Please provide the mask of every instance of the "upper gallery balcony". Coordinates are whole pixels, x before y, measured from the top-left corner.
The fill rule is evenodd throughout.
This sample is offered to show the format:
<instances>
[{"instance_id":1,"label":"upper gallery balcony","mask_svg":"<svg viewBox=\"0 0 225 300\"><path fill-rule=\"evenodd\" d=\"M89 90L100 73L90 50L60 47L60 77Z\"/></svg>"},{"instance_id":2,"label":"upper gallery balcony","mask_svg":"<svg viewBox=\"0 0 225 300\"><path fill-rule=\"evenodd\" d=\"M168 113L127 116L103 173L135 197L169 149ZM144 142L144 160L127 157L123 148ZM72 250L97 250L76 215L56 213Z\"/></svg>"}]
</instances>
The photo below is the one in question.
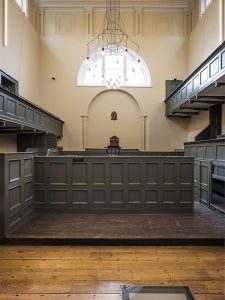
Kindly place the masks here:
<instances>
[{"instance_id":1,"label":"upper gallery balcony","mask_svg":"<svg viewBox=\"0 0 225 300\"><path fill-rule=\"evenodd\" d=\"M166 116L171 117L190 117L191 115L195 115L204 110L208 110L212 106L216 104L221 104L225 103L225 42L224 42L185 80L169 95L165 101L166 107Z\"/></svg>"},{"instance_id":2,"label":"upper gallery balcony","mask_svg":"<svg viewBox=\"0 0 225 300\"><path fill-rule=\"evenodd\" d=\"M63 134L63 121L54 115L45 110L37 105L18 95L18 82L5 73L0 71L0 124L0 132L10 133L13 132L20 133L28 132L41 133L45 133L52 134L60 138Z\"/></svg>"}]
</instances>

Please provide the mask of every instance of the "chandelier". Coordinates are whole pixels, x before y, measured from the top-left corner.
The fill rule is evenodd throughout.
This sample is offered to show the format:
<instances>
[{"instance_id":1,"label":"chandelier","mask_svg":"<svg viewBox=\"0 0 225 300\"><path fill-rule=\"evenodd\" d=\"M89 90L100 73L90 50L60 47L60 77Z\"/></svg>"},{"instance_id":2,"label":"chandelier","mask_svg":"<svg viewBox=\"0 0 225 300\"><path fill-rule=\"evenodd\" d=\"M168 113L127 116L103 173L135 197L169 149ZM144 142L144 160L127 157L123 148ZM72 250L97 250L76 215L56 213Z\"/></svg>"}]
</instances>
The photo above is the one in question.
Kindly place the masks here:
<instances>
[{"instance_id":1,"label":"chandelier","mask_svg":"<svg viewBox=\"0 0 225 300\"><path fill-rule=\"evenodd\" d=\"M129 37L127 33L123 30L121 17L120 10L120 0L106 0L106 8L104 20L101 32L97 36L87 43L87 63L96 60L96 55L99 55L100 51L102 56L115 56L122 55L130 58L140 64L139 51L139 45L133 40ZM108 79L105 83L109 88L115 88L119 86L120 82L119 77L113 80Z\"/></svg>"}]
</instances>

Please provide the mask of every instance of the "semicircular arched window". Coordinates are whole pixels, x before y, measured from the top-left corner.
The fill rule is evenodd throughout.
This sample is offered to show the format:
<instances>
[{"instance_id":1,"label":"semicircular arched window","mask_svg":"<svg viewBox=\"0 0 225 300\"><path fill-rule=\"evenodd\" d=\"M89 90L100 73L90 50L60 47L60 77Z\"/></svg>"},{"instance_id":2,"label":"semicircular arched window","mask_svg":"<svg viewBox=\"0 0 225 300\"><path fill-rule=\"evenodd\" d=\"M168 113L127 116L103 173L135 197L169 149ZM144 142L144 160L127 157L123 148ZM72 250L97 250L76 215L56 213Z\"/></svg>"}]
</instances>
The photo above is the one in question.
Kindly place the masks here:
<instances>
[{"instance_id":1,"label":"semicircular arched window","mask_svg":"<svg viewBox=\"0 0 225 300\"><path fill-rule=\"evenodd\" d=\"M109 88L116 88L121 86L126 87L150 87L151 85L150 74L147 66L143 59L139 56L138 61L136 58L137 55L132 50L122 47L117 49L116 53L102 53L102 49L98 49L90 55L89 59L82 63L78 75L78 81L77 79L78 86L106 86Z\"/></svg>"}]
</instances>

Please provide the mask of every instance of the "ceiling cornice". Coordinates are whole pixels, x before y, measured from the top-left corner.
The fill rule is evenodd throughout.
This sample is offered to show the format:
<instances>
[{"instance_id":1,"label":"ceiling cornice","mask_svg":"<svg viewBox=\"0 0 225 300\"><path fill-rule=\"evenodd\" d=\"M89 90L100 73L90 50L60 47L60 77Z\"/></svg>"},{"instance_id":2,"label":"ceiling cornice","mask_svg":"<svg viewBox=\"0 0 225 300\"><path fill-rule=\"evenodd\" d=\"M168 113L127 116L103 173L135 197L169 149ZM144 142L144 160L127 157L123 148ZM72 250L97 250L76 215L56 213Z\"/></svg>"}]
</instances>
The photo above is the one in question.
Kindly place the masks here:
<instances>
[{"instance_id":1,"label":"ceiling cornice","mask_svg":"<svg viewBox=\"0 0 225 300\"><path fill-rule=\"evenodd\" d=\"M129 7L136 8L134 7L143 8L156 8L181 9L186 9L190 8L191 0L135 0L121 0L120 4L121 8ZM104 0L34 0L35 4L41 9L64 9L75 8L96 7L105 7L106 1Z\"/></svg>"}]
</instances>

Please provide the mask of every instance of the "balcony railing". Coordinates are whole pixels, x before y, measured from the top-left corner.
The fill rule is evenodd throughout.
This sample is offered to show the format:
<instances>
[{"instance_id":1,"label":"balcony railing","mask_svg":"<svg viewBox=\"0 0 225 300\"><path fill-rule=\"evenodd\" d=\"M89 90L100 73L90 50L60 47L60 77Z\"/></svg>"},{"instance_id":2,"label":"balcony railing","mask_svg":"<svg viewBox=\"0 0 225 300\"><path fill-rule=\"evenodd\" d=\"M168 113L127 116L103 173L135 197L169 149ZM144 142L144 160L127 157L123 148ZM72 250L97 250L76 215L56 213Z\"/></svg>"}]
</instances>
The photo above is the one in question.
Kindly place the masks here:
<instances>
[{"instance_id":1,"label":"balcony railing","mask_svg":"<svg viewBox=\"0 0 225 300\"><path fill-rule=\"evenodd\" d=\"M225 103L225 42L217 48L190 76L178 86L178 88L165 100L166 108L166 116L171 117L169 116L189 117L193 114L195 114L202 110L207 110L211 104Z\"/></svg>"},{"instance_id":2,"label":"balcony railing","mask_svg":"<svg viewBox=\"0 0 225 300\"><path fill-rule=\"evenodd\" d=\"M62 137L63 133L63 121L57 117L31 102L16 94L0 86L0 132L24 132L28 131L48 133L54 134L58 137Z\"/></svg>"}]
</instances>

